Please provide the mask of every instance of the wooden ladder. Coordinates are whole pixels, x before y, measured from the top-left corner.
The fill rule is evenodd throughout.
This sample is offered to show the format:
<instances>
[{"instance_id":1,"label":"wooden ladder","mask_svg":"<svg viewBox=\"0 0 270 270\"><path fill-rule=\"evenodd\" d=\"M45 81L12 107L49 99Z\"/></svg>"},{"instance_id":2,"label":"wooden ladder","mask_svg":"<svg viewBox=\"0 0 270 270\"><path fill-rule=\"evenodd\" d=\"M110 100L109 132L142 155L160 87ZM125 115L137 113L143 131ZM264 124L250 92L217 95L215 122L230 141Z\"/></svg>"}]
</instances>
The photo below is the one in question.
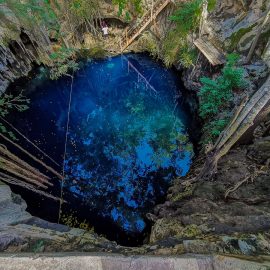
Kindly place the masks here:
<instances>
[{"instance_id":1,"label":"wooden ladder","mask_svg":"<svg viewBox=\"0 0 270 270\"><path fill-rule=\"evenodd\" d=\"M156 19L156 18L160 13L171 1L172 0L159 0L157 1L156 1L152 9L149 10L144 14L139 23L138 23L134 26L127 29L126 30L123 36L121 37L120 42L120 49L122 53L140 34Z\"/></svg>"}]
</instances>

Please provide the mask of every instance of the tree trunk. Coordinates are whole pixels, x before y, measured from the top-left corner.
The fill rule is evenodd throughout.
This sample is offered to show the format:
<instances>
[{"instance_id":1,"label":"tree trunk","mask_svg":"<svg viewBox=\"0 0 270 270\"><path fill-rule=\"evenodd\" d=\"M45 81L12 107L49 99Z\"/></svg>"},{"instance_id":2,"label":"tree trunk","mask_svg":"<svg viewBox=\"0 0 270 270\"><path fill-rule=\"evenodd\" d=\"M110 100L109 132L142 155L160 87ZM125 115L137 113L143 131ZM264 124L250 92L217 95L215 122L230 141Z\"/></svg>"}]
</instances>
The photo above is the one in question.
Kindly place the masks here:
<instances>
[{"instance_id":1,"label":"tree trunk","mask_svg":"<svg viewBox=\"0 0 270 270\"><path fill-rule=\"evenodd\" d=\"M265 114L270 112L270 108L269 104L270 98L270 75L264 84L249 100L246 104L241 106L240 110L237 110L236 115L232 120L228 127L221 135L211 152L207 155L205 163L200 173L196 178L197 180L205 178L210 178L216 172L218 160L223 156L227 154L232 147L243 135L253 124L255 119L259 114L263 112Z\"/></svg>"},{"instance_id":2,"label":"tree trunk","mask_svg":"<svg viewBox=\"0 0 270 270\"><path fill-rule=\"evenodd\" d=\"M265 18L263 22L259 28L255 37L254 41L253 41L247 57L246 59L246 63L249 63L251 60L256 47L259 40L259 39L264 27L265 27L269 19L270 15L270 11L268 11Z\"/></svg>"}]
</instances>

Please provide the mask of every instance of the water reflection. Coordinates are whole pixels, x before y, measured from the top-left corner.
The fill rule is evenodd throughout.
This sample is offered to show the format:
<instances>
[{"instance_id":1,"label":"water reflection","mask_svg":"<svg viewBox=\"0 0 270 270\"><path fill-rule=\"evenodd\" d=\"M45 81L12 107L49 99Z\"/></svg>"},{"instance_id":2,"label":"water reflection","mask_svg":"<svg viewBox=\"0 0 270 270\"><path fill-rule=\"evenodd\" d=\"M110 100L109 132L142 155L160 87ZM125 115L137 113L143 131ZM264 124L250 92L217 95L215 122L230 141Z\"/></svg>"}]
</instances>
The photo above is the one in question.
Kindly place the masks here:
<instances>
[{"instance_id":1,"label":"water reflection","mask_svg":"<svg viewBox=\"0 0 270 270\"><path fill-rule=\"evenodd\" d=\"M12 114L9 120L32 141L60 165L56 170L61 171L64 163L65 179L63 185L63 198L67 203L62 204L61 222L72 226L81 226L85 228L95 224L95 230L106 235L111 239L127 244L129 236L136 240L146 227L145 214L164 198L171 180L176 176L185 175L189 168L193 152L187 131L190 119L186 111L176 103L176 96L181 95L181 84L176 74L157 63L147 56L138 54L130 54L102 60L90 61L75 74L72 93L70 101L71 79L65 76L57 81L50 81L38 76L27 85L27 95L31 100L30 109L24 112ZM54 222L58 219L59 206L30 193L19 190L25 200L31 213ZM50 192L56 196L60 196L59 180L53 178L54 186ZM24 141L18 142L41 159L42 155ZM67 146L65 143L69 104L71 100L67 138Z\"/></svg>"},{"instance_id":2,"label":"water reflection","mask_svg":"<svg viewBox=\"0 0 270 270\"><path fill-rule=\"evenodd\" d=\"M95 61L88 63L81 78L77 77L74 83L65 167L65 188L82 198L84 204L98 211L99 215L109 218L127 232L141 232L145 229L144 215L148 209L154 205L158 199L164 195L171 179L177 175L185 175L188 171L192 154L192 146L188 138L185 125L186 115L180 108L175 108L174 97L177 93L177 86L173 72L164 69L146 57L129 55L102 61Z\"/></svg>"}]
</instances>

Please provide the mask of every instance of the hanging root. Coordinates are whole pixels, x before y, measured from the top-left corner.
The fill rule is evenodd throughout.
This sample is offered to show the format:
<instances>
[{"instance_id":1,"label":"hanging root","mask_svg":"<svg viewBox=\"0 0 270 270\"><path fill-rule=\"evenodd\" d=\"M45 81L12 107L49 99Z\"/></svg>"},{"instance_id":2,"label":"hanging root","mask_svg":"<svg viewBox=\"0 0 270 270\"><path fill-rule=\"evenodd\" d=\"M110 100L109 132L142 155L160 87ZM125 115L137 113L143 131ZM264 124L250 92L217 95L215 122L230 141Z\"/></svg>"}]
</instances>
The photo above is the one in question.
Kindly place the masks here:
<instances>
[{"instance_id":1,"label":"hanging root","mask_svg":"<svg viewBox=\"0 0 270 270\"><path fill-rule=\"evenodd\" d=\"M16 128L10 123L7 120L0 116L0 119L6 123L8 125L23 138L28 142L40 152L49 159L55 164L60 167L60 165L53 159L43 151L36 145L30 140L25 136Z\"/></svg>"},{"instance_id":2,"label":"hanging root","mask_svg":"<svg viewBox=\"0 0 270 270\"><path fill-rule=\"evenodd\" d=\"M38 181L37 180L30 177L26 176L19 170L17 170L9 166L10 165L1 164L1 169L2 169L7 172L26 181L27 182L31 183L37 186L41 187L45 189L47 189L47 186Z\"/></svg>"},{"instance_id":3,"label":"hanging root","mask_svg":"<svg viewBox=\"0 0 270 270\"><path fill-rule=\"evenodd\" d=\"M7 169L7 168L11 170L15 171L22 175L22 176L30 178L40 183L49 184L47 185L52 185L48 180L48 179L41 177L38 175L37 175L18 165L12 161L10 161L0 155L0 162L3 167L3 168Z\"/></svg>"},{"instance_id":4,"label":"hanging root","mask_svg":"<svg viewBox=\"0 0 270 270\"><path fill-rule=\"evenodd\" d=\"M16 156L9 151L7 149L4 145L0 145L0 155L3 155L7 157L12 161L23 168L26 169L31 172L40 177L47 179L49 179L49 177L45 175L38 170L31 166L27 163L25 162L21 159Z\"/></svg>"},{"instance_id":5,"label":"hanging root","mask_svg":"<svg viewBox=\"0 0 270 270\"><path fill-rule=\"evenodd\" d=\"M60 201L60 198L54 196L50 194L43 191L39 190L34 186L18 179L10 176L4 173L0 172L0 180L8 184L10 184L22 187L36 193L46 197L52 199L56 201Z\"/></svg>"},{"instance_id":6,"label":"hanging root","mask_svg":"<svg viewBox=\"0 0 270 270\"><path fill-rule=\"evenodd\" d=\"M56 171L54 169L47 165L42 161L31 154L23 148L16 143L9 139L7 137L0 133L0 136L8 142L20 150L27 155L32 159L44 167L49 171L54 174L54 175L58 177L58 179L63 180L63 176Z\"/></svg>"}]
</instances>

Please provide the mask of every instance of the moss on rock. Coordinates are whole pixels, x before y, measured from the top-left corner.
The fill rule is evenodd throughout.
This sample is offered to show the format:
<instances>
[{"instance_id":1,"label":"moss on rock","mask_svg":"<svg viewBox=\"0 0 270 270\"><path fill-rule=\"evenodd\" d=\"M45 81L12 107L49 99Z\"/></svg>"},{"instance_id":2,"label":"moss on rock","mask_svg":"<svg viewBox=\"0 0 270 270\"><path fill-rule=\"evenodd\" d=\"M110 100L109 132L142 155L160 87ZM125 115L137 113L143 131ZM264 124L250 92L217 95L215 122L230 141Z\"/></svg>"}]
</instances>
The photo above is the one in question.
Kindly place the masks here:
<instances>
[{"instance_id":1,"label":"moss on rock","mask_svg":"<svg viewBox=\"0 0 270 270\"><path fill-rule=\"evenodd\" d=\"M239 43L242 38L243 37L248 33L252 31L252 30L256 24L254 24L246 28L242 28L238 30L239 31L233 33L228 40L229 40L228 50L230 51L234 51L237 47Z\"/></svg>"}]
</instances>

